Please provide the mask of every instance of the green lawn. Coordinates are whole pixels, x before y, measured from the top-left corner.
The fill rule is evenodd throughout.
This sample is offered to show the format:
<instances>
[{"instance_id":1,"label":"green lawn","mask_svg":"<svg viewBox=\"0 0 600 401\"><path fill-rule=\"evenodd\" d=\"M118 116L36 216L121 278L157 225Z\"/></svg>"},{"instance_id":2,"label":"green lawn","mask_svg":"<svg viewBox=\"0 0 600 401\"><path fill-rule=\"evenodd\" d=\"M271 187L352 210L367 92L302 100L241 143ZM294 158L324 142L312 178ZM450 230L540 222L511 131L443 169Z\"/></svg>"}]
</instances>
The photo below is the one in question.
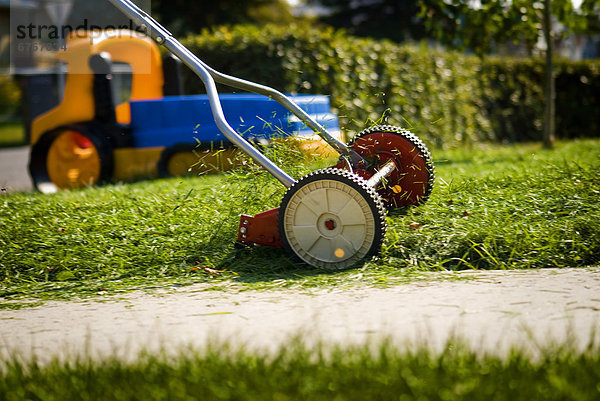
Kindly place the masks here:
<instances>
[{"instance_id":1,"label":"green lawn","mask_svg":"<svg viewBox=\"0 0 600 401\"><path fill-rule=\"evenodd\" d=\"M8 194L0 199L0 297L7 299L24 296L45 299L112 293L161 285L209 282L216 286L234 284L253 288L361 285L385 285L411 279L425 272L467 269L515 269L598 265L600 259L600 140L561 142L554 151L544 150L537 144L513 146L485 146L466 149L433 152L437 173L436 186L428 204L387 217L388 231L380 257L365 264L362 268L339 272L322 271L293 263L282 250L260 247L237 250L233 247L240 213L254 214L279 205L284 188L267 174L256 168L225 175L121 184L44 195L36 193ZM274 149L274 157L296 176L310 170L292 150ZM408 226L415 221L421 228L413 231ZM206 268L220 271L212 275Z\"/></svg>"},{"instance_id":2,"label":"green lawn","mask_svg":"<svg viewBox=\"0 0 600 401\"><path fill-rule=\"evenodd\" d=\"M9 359L0 371L0 399L9 401L34 400L255 400L430 400L511 401L600 400L600 351L596 343L581 353L568 346L557 346L540 350L540 357L536 358L517 349L502 357L477 353L458 342L450 342L440 353L421 347L399 349L384 342L378 346L316 347L308 348L299 344L290 344L271 355L241 350L225 345L210 346L206 351L184 350L177 356L142 354L136 361L126 362L118 358L92 359L84 357L69 361L58 361L42 364L35 361L19 362L18 358Z\"/></svg>"},{"instance_id":3,"label":"green lawn","mask_svg":"<svg viewBox=\"0 0 600 401\"><path fill-rule=\"evenodd\" d=\"M508 269L586 266L600 263L600 140L561 142L554 151L542 150L539 145L491 146L432 152L437 166L437 185L428 204L387 217L388 230L381 256L358 268L340 272L326 272L295 264L280 250L258 247L238 250L233 247L239 213L255 213L278 206L284 187L257 168L226 175L122 184L42 195L33 192L0 196L0 291L1 307L23 307L19 300L36 301L110 294L155 286L209 282L217 289L235 285L245 288L383 286L416 279L425 274L435 279L437 271L465 269ZM457 338L438 353L421 344L399 348L387 343L336 347L326 346L306 347L300 339L270 354L245 350L226 344L212 344L204 351L183 349L179 355L141 353L135 360L80 357L43 363L4 354L0 356L0 399L9 400L339 400L600 400L600 347L596 342L578 351L571 341L537 350L535 356L518 348L504 355L492 355L466 346ZM304 166L297 154L276 148L274 157L296 176L318 166ZM412 222L420 223L418 231L408 228Z\"/></svg>"}]
</instances>

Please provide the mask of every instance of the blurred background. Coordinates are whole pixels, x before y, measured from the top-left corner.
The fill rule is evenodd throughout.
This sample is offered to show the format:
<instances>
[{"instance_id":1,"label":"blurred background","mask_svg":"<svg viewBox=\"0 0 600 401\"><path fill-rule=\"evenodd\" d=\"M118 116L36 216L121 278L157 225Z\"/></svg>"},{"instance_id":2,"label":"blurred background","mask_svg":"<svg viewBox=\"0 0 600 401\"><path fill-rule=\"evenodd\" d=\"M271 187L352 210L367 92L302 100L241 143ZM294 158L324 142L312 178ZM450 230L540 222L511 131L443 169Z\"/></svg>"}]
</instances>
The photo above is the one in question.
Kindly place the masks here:
<instances>
[{"instance_id":1,"label":"blurred background","mask_svg":"<svg viewBox=\"0 0 600 401\"><path fill-rule=\"evenodd\" d=\"M410 128L431 147L451 147L483 141L504 142L542 141L550 148L555 138L600 137L600 61L600 2L596 0L489 1L485 3L457 0L450 4L442 0L245 0L194 1L186 0L154 0L137 2L211 66L226 73L272 86L288 93L322 93L330 96L333 111L339 115L341 127L350 135L374 121L384 121ZM64 45L61 35L53 36L51 26L98 26L102 29L128 23L108 1L62 0L0 0L0 148L28 146L31 121L62 101L66 69L54 56ZM127 100L131 77L127 66L114 66L115 104ZM202 83L188 71L183 71L183 89L186 94L203 93Z\"/></svg>"}]
</instances>

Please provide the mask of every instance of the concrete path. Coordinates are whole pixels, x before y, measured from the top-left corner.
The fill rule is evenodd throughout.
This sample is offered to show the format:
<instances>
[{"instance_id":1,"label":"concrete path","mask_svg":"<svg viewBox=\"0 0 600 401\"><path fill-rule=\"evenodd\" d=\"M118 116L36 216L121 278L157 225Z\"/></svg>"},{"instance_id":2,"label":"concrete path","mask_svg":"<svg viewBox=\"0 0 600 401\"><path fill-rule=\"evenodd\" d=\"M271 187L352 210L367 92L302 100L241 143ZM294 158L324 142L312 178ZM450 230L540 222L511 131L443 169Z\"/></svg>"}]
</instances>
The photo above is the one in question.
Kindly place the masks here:
<instances>
[{"instance_id":1,"label":"concrete path","mask_svg":"<svg viewBox=\"0 0 600 401\"><path fill-rule=\"evenodd\" d=\"M458 335L468 340L476 350L502 352L514 345L534 350L537 345L546 345L554 342L575 341L579 347L585 346L592 336L600 337L600 268L584 269L547 269L536 271L504 271L457 273L456 276L468 276L470 280L427 280L384 288L357 288L337 290L293 291L289 290L243 291L233 285L228 291L206 291L206 285L160 290L153 293L137 292L118 298L97 299L80 302L51 302L42 306L13 311L0 311L0 354L18 353L27 356L33 353L44 359L54 355L62 357L85 353L95 356L113 354L126 358L134 357L141 350L165 350L174 352L186 346L202 348L209 340L226 341L239 345L268 350L275 349L296 335L302 335L308 340L347 344L389 337L399 345L406 345L407 341L424 343L439 349L451 335Z\"/></svg>"},{"instance_id":2,"label":"concrete path","mask_svg":"<svg viewBox=\"0 0 600 401\"><path fill-rule=\"evenodd\" d=\"M29 147L20 147L14 148L0 149L0 189L6 192L25 191L31 190L33 186L31 179L28 172L29 154Z\"/></svg>"}]
</instances>

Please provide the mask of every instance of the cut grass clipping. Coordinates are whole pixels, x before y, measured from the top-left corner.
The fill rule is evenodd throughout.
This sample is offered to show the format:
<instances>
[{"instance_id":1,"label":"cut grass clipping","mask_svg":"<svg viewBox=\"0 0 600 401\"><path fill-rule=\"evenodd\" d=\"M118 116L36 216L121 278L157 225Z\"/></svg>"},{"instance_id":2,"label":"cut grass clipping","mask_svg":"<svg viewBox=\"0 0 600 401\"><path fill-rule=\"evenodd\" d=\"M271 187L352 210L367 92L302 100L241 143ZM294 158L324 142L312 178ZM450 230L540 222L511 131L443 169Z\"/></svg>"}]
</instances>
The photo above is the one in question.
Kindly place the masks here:
<instances>
[{"instance_id":1,"label":"cut grass clipping","mask_svg":"<svg viewBox=\"0 0 600 401\"><path fill-rule=\"evenodd\" d=\"M43 364L33 360L22 362L16 357L0 362L0 399L9 401L24 400L321 400L496 400L500 401L561 400L600 400L600 349L593 343L581 352L570 346L556 346L538 350L540 356L534 358L524 351L514 350L501 357L474 352L463 343L449 341L441 352L418 346L400 349L385 342L377 346L367 345L326 348L320 346L308 348L300 342L290 344L269 355L224 345L211 346L205 351L184 350L178 355L144 353L130 363L116 357L101 360L83 357L63 361L55 359Z\"/></svg>"},{"instance_id":2,"label":"cut grass clipping","mask_svg":"<svg viewBox=\"0 0 600 401\"><path fill-rule=\"evenodd\" d=\"M600 140L559 143L554 151L542 150L539 145L487 146L433 153L437 171L437 182L429 202L424 205L387 218L388 230L380 257L366 263L360 271L326 272L293 263L282 250L259 247L238 250L233 247L240 213L255 214L278 206L284 190L283 186L257 166L227 174L110 185L45 195L34 193L14 193L0 196L0 297L7 299L24 295L42 299L121 291L161 285L207 282L216 285L236 283L243 287L256 289L274 287L304 288L328 285L385 285L388 280L428 271L472 269L509 269L588 266L600 263ZM322 166L308 165L295 150L282 146L269 149L272 158L296 177Z\"/></svg>"}]
</instances>

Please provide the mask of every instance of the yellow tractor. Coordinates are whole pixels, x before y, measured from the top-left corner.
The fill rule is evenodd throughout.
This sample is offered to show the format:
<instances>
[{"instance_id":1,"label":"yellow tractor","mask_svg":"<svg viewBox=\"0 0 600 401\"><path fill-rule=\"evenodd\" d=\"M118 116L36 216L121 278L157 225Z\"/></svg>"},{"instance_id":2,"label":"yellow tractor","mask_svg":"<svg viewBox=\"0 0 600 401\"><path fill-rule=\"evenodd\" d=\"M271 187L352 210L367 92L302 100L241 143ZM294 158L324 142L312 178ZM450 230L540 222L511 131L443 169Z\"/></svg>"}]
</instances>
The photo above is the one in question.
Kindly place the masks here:
<instances>
[{"instance_id":1,"label":"yellow tractor","mask_svg":"<svg viewBox=\"0 0 600 401\"><path fill-rule=\"evenodd\" d=\"M162 58L157 45L151 38L129 29L97 32L74 32L68 40L66 50L58 53L56 57L68 66L63 97L59 105L34 119L30 127L31 137L30 173L36 188L44 192L52 192L58 189L81 187L111 180L117 181L162 176L175 176L230 168L234 163L234 148L215 124L207 95L181 96L181 82L177 59L172 56ZM276 102L268 97L252 94L221 94L220 99L228 121L238 121L235 129L246 137L261 139L280 135L284 131L304 138L315 134ZM318 95L292 96L304 111L340 135L337 117L330 113L329 98ZM125 91L129 95L127 101L116 105L112 79L113 65L124 65L131 73L131 85Z\"/></svg>"}]
</instances>

